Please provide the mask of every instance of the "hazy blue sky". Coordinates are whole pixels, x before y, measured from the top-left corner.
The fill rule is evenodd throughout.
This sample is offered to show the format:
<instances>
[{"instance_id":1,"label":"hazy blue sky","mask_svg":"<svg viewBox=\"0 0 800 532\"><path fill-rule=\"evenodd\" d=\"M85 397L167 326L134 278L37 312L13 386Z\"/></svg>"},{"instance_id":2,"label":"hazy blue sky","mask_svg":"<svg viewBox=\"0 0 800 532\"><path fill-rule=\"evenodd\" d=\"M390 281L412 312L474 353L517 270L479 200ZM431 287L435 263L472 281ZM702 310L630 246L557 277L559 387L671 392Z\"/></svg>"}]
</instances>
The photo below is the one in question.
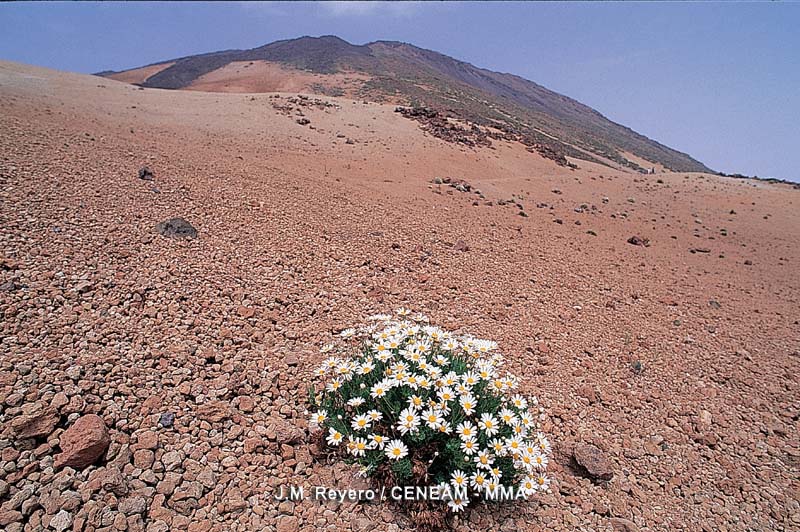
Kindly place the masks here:
<instances>
[{"instance_id":1,"label":"hazy blue sky","mask_svg":"<svg viewBox=\"0 0 800 532\"><path fill-rule=\"evenodd\" d=\"M800 4L796 3L447 3L253 3L231 4L199 3L43 3L0 3L0 58L85 73L109 69L117 70L201 52L258 46L275 40L308 35L335 34L357 45L379 39L404 41L441 52L485 68L518 74L594 107L609 118L672 147L684 151L717 170L800 180Z\"/></svg>"}]
</instances>

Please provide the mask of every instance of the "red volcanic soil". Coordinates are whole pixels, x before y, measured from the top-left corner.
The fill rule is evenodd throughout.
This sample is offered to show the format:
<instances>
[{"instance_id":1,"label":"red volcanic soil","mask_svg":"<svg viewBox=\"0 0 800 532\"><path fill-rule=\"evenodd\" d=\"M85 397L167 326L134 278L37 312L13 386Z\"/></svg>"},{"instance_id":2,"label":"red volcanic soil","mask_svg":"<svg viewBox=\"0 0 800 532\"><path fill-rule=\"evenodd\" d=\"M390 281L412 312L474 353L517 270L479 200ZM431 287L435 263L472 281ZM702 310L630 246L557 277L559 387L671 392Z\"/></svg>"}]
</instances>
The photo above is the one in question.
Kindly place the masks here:
<instances>
[{"instance_id":1,"label":"red volcanic soil","mask_svg":"<svg viewBox=\"0 0 800 532\"><path fill-rule=\"evenodd\" d=\"M274 501L280 485L351 487L363 484L344 463L310 455L305 392L329 335L374 313L404 306L426 313L433 323L499 341L510 371L522 377L521 392L537 395L547 412L544 426L555 447L552 491L522 505L475 505L452 524L458 530L796 530L800 527L798 414L800 255L800 192L792 187L695 173L637 174L573 159L577 170L557 165L515 142L492 140L492 147L470 148L431 136L387 105L292 93L232 94L144 89L112 80L0 62L0 342L0 505L0 526L12 531L71 522L73 529L185 530L412 529L414 520L399 505ZM60 435L79 415L99 414L112 440L106 456L83 469L51 470ZM595 482L573 463L573 447L586 442L598 446L614 473L610 482ZM171 239L155 232L156 223L181 216L198 231L195 239ZM11 420L38 412L38 425L53 423L39 439L19 438ZM143 165L153 171L152 181L137 178ZM448 185L444 180L468 182L470 191Z\"/></svg>"}]
</instances>

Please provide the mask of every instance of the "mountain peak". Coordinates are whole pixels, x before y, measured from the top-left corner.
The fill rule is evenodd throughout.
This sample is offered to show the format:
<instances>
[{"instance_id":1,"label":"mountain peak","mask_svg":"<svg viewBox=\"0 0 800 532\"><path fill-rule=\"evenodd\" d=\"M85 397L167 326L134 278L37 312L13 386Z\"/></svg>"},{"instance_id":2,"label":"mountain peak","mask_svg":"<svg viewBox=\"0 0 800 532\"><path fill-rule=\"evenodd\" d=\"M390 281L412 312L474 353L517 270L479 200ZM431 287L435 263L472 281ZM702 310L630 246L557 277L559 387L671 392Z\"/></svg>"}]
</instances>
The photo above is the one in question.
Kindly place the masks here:
<instances>
[{"instance_id":1,"label":"mountain peak","mask_svg":"<svg viewBox=\"0 0 800 532\"><path fill-rule=\"evenodd\" d=\"M357 98L427 107L443 111L448 116L472 123L478 126L498 129L510 138L522 139L529 145L543 146L560 157L566 156L644 172L652 165L678 171L710 171L706 166L687 155L672 149L611 121L590 107L515 75L494 72L451 57L404 42L379 40L363 45L352 44L334 34L282 40L247 50L234 50L198 55L160 63L161 69L139 69L144 73L138 83L144 86L171 89L194 89L207 86L201 82L214 72L214 90L224 90L226 76L248 76L229 66L256 62L279 65L284 76L307 77L307 72L319 76L318 81L307 86L308 91L334 95L347 93ZM129 80L128 72L103 73L103 75ZM344 88L341 74L355 75ZM258 76L259 69L251 69L252 76ZM251 81L243 86L262 86Z\"/></svg>"}]
</instances>

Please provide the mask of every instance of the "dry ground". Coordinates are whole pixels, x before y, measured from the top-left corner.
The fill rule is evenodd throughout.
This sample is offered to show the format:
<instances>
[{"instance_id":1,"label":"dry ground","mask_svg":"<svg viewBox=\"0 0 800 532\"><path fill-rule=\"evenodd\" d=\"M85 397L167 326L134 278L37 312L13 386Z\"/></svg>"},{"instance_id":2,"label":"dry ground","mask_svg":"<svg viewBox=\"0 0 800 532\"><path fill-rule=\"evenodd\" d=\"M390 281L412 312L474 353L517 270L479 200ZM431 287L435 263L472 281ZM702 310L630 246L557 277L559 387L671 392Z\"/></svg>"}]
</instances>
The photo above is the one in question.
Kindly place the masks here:
<instances>
[{"instance_id":1,"label":"dry ground","mask_svg":"<svg viewBox=\"0 0 800 532\"><path fill-rule=\"evenodd\" d=\"M299 125L295 94L219 94L139 89L116 81L0 62L0 338L0 513L7 530L40 530L64 509L74 530L400 530L412 525L400 508L382 504L276 503L270 495L281 484L349 486L357 483L346 465L315 462L306 444L280 445L305 424L306 386L327 336L374 312L405 306L427 313L434 322L497 340L509 357L509 369L524 378L524 392L537 394L551 416L546 426L557 450L552 493L517 508L476 506L452 524L458 530L610 530L613 517L644 530L800 530L800 464L798 374L800 370L800 191L788 187L695 174L638 175L578 161L579 170L562 169L517 145L495 142L495 149L466 149L428 136L389 106L329 98L336 107L302 107L310 125ZM102 415L113 438L106 461L79 471L52 472L60 434L80 413ZM16 439L9 425L27 404L56 402L62 419L52 435L36 442ZM572 446L590 441L604 450L616 475L601 485L581 475L570 461ZM168 240L153 231L157 222L181 215L199 230L195 240ZM435 176L465 179L485 196L431 184ZM136 178L144 164L155 172L154 182ZM161 414L176 413L174 427L160 427ZM650 240L649 248L626 243L633 234Z\"/></svg>"}]
</instances>

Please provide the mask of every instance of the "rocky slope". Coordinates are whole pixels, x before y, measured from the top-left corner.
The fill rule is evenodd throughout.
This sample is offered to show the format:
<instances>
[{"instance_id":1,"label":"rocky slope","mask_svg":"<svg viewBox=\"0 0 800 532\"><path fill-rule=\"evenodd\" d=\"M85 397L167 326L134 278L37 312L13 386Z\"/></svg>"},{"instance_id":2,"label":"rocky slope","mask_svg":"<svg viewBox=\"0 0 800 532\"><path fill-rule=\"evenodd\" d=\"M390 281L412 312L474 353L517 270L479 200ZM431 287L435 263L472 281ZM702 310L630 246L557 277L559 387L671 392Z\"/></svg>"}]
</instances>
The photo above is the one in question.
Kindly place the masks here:
<instances>
[{"instance_id":1,"label":"rocky slope","mask_svg":"<svg viewBox=\"0 0 800 532\"><path fill-rule=\"evenodd\" d=\"M475 506L452 523L455 530L796 530L800 526L798 416L800 262L798 191L785 186L693 173L662 173L644 176L588 162L570 170L514 142L494 139L491 147L471 146L427 134L388 105L292 93L253 95L168 91L0 62L0 521L0 529L21 530L407 530L415 525L402 507L383 504L278 502L271 498L281 485L356 487L363 484L346 465L314 455L306 420L306 387L323 356L317 349L331 334L375 312L404 305L426 313L443 326L498 340L525 393L537 394L550 415L545 426L555 446L552 492L523 505ZM181 217L197 231L195 239L163 236L156 225ZM160 227L166 234L188 231L175 222Z\"/></svg>"},{"instance_id":2,"label":"rocky slope","mask_svg":"<svg viewBox=\"0 0 800 532\"><path fill-rule=\"evenodd\" d=\"M275 74L263 72L263 65L279 65L293 69L282 71L285 78L304 78L310 72L321 76L308 84L308 89L321 94L348 94L373 101L395 101L447 111L455 118L470 121L484 127L492 127L546 146L562 155L645 171L658 164L672 170L710 172L709 168L687 155L672 149L609 120L590 107L517 76L486 70L435 52L399 42L379 41L363 45L353 45L333 35L279 41L249 50L232 50L185 57L130 71L100 73L105 76L125 81L135 79L144 87L245 92L258 92L265 78ZM342 73L358 74L360 78L343 84ZM637 157L646 160L646 168L635 161ZM213 85L207 83L209 77L216 79Z\"/></svg>"}]
</instances>

